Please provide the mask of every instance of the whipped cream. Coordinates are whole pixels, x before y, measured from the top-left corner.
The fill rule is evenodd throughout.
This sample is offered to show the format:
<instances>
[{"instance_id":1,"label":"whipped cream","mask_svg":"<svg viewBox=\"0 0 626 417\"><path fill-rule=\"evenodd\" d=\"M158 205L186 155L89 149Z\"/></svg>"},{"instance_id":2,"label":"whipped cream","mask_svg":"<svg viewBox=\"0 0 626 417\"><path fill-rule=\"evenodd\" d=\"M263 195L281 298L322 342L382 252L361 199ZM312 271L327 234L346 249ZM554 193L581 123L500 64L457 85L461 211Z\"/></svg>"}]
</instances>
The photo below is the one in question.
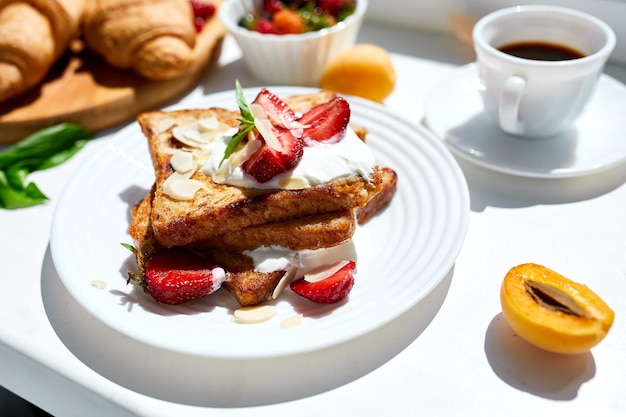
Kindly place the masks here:
<instances>
[{"instance_id":1,"label":"whipped cream","mask_svg":"<svg viewBox=\"0 0 626 417\"><path fill-rule=\"evenodd\" d=\"M215 182L249 188L276 189L300 189L326 183L356 175L364 178L368 178L375 164L375 157L371 151L349 127L341 141L334 143L318 143L304 147L303 157L295 169L280 175L265 183L260 183L243 171L241 167L242 155L247 155L251 150L245 148L235 153L220 165L229 137L225 137L220 140L211 141L207 146L209 157L199 169L206 174L211 175Z\"/></svg>"},{"instance_id":2,"label":"whipped cream","mask_svg":"<svg viewBox=\"0 0 626 417\"><path fill-rule=\"evenodd\" d=\"M329 248L309 249L297 251L276 245L259 247L253 250L244 251L243 253L252 258L255 270L262 272L271 272L279 270L297 270L293 278L296 279L300 278L311 271L321 266L334 264L340 261L349 260L356 261L356 249L353 241L349 240L341 244Z\"/></svg>"}]
</instances>

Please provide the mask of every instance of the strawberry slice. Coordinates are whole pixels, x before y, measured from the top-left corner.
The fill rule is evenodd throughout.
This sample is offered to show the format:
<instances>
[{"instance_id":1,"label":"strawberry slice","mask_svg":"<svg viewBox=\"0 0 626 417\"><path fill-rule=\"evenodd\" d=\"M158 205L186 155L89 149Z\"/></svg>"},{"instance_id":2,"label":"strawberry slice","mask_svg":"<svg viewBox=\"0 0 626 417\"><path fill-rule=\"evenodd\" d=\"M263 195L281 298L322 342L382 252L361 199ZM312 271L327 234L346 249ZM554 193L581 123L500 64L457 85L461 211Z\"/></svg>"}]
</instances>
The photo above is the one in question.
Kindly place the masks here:
<instances>
[{"instance_id":1,"label":"strawberry slice","mask_svg":"<svg viewBox=\"0 0 626 417\"><path fill-rule=\"evenodd\" d=\"M305 126L302 136L306 145L313 145L317 142L330 143L335 143L339 141L343 138L349 122L351 113L349 103L341 97L337 96L328 102L316 105L306 112L298 121Z\"/></svg>"},{"instance_id":2,"label":"strawberry slice","mask_svg":"<svg viewBox=\"0 0 626 417\"><path fill-rule=\"evenodd\" d=\"M313 282L308 282L305 278L301 278L290 283L290 288L297 294L311 301L318 303L328 304L337 302L347 297L351 290L354 284L354 272L356 265L354 261L349 261L341 268L328 277L319 281Z\"/></svg>"},{"instance_id":3,"label":"strawberry slice","mask_svg":"<svg viewBox=\"0 0 626 417\"><path fill-rule=\"evenodd\" d=\"M288 129L280 128L272 125L271 128L276 138L281 144L282 149L280 151L271 147L263 140L261 135L257 133L257 139L261 139L263 143L259 149L254 153L241 165L244 172L253 177L260 183L264 183L269 181L273 178L296 167L302 157L304 145L302 140L293 136Z\"/></svg>"},{"instance_id":4,"label":"strawberry slice","mask_svg":"<svg viewBox=\"0 0 626 417\"><path fill-rule=\"evenodd\" d=\"M144 275L142 285L155 300L167 304L180 304L187 301L203 297L219 289L225 278L224 270L197 254L183 250L170 249L157 252L144 264Z\"/></svg>"},{"instance_id":5,"label":"strawberry slice","mask_svg":"<svg viewBox=\"0 0 626 417\"><path fill-rule=\"evenodd\" d=\"M295 168L302 157L304 144L301 138L295 136L292 129L300 126L296 121L296 116L289 106L277 96L266 89L262 89L255 99L252 105L260 106L265 120L258 121L258 123L269 122L264 124L263 130L269 129L271 137L266 138L259 133L261 126L257 125L257 133L256 138L262 141L262 146L242 164L243 171L254 178L260 183L264 183L281 174Z\"/></svg>"},{"instance_id":6,"label":"strawberry slice","mask_svg":"<svg viewBox=\"0 0 626 417\"><path fill-rule=\"evenodd\" d=\"M261 106L265 112L267 117L273 125L290 129L297 119L296 115L290 107L275 94L264 88L259 93L253 102Z\"/></svg>"}]
</instances>

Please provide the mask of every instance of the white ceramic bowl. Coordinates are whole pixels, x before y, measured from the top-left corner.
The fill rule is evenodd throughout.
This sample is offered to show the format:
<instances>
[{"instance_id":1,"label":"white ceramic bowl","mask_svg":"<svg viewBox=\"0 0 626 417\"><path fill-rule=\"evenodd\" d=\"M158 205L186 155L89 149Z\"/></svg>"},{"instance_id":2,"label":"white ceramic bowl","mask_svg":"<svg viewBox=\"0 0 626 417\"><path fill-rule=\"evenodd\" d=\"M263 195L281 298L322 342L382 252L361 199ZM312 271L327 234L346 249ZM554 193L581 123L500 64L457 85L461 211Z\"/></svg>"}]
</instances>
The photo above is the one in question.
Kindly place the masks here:
<instances>
[{"instance_id":1,"label":"white ceramic bowl","mask_svg":"<svg viewBox=\"0 0 626 417\"><path fill-rule=\"evenodd\" d=\"M240 27L237 22L244 15L246 10L251 10L254 0L225 0L219 12L219 17L242 50L244 63L253 76L260 81L269 85L284 85L317 86L326 63L341 52L354 46L368 4L368 0L358 0L355 12L350 16L332 27L313 32L283 35L263 34Z\"/></svg>"}]
</instances>

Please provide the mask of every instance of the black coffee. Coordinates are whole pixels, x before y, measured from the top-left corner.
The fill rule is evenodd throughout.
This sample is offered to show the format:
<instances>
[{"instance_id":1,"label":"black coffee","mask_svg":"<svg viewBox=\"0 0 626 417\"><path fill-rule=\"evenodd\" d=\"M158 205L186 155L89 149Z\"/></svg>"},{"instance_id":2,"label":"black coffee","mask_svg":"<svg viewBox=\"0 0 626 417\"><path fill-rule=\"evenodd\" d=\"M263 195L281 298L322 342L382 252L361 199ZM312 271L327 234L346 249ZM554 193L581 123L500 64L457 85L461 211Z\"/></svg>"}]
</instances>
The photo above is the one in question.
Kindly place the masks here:
<instances>
[{"instance_id":1,"label":"black coffee","mask_svg":"<svg viewBox=\"0 0 626 417\"><path fill-rule=\"evenodd\" d=\"M498 47L499 50L505 53L516 57L533 60L552 61L559 61L576 59L584 57L585 55L579 51L564 45L537 41L525 41L523 42L513 43Z\"/></svg>"}]
</instances>

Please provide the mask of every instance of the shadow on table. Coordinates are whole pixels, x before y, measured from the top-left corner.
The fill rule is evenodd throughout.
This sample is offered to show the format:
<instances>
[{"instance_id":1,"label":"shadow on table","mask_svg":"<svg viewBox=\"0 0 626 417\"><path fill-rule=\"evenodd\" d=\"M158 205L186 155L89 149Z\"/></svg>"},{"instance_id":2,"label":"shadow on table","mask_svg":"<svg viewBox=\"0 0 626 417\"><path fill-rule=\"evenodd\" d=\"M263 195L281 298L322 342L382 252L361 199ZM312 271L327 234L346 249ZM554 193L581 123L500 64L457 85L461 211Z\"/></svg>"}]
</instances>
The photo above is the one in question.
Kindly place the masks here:
<instances>
[{"instance_id":1,"label":"shadow on table","mask_svg":"<svg viewBox=\"0 0 626 417\"><path fill-rule=\"evenodd\" d=\"M496 172L457 158L467 181L471 197L471 211L476 212L483 212L486 207L517 208L548 204L561 204L589 200L606 194L626 183L626 164L622 164L608 170L584 176L572 178L545 179L520 177Z\"/></svg>"},{"instance_id":2,"label":"shadow on table","mask_svg":"<svg viewBox=\"0 0 626 417\"><path fill-rule=\"evenodd\" d=\"M111 381L132 391L162 400L189 405L227 408L265 405L296 400L334 389L367 375L393 358L415 340L428 326L439 310L448 292L453 273L453 268L433 290L414 306L393 321L366 334L335 346L303 354L257 359L238 359L197 357L148 345L117 332L95 318L73 299L63 285L54 266L48 249L42 267L41 283L43 303L49 320L60 339L73 354L102 378L102 392L93 394L99 397L120 387L111 387Z\"/></svg>"},{"instance_id":3,"label":"shadow on table","mask_svg":"<svg viewBox=\"0 0 626 417\"><path fill-rule=\"evenodd\" d=\"M588 353L576 355L561 355L541 350L531 345L517 335L500 313L493 318L486 332L484 348L489 364L497 376L509 385L521 391L545 398L561 401L567 401L575 398L582 384L593 378L595 374L595 362L592 354Z\"/></svg>"}]
</instances>

